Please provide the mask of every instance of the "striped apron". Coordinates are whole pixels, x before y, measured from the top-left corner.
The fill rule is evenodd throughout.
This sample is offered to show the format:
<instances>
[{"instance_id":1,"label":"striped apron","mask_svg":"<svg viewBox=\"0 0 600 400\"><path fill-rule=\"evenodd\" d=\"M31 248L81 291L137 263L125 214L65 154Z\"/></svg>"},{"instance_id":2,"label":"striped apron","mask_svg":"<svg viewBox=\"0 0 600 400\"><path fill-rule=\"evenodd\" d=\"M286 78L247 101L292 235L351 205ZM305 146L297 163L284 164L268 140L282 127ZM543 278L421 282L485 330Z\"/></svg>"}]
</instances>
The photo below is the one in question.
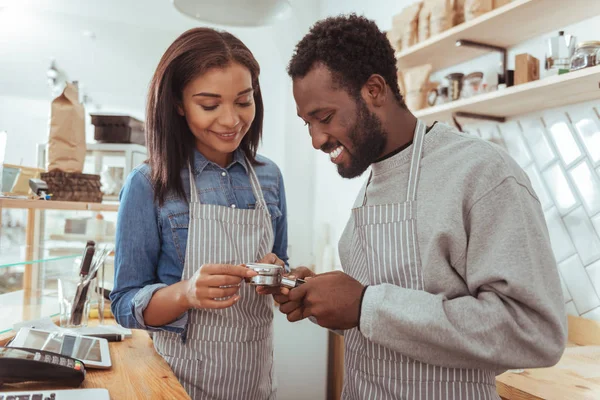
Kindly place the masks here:
<instances>
[{"instance_id":1,"label":"striped apron","mask_svg":"<svg viewBox=\"0 0 600 400\"><path fill-rule=\"evenodd\" d=\"M499 399L495 391L495 372L472 369L447 368L423 363L370 341L355 328L345 332L345 380L342 399L405 399L426 400L449 399L453 400L486 399ZM416 290L424 290L423 268L420 261L417 238L416 221L416 197L420 165L426 128L424 123L418 121L415 133L406 201L401 203L366 206L366 189L362 207L353 209L354 224L352 253L349 265L344 267L344 271L365 285L376 285L386 283Z\"/></svg>"},{"instance_id":2,"label":"striped apron","mask_svg":"<svg viewBox=\"0 0 600 400\"><path fill-rule=\"evenodd\" d=\"M154 334L154 344L157 352L163 356L192 399L274 399L276 394L273 373L273 340L272 336L273 300L271 296L261 296L255 293L254 287L242 281L239 293L241 298L234 306L223 310L195 309L188 310L188 322L184 341L179 334L163 331ZM247 162L251 185L256 201L255 209L239 209L215 205L201 204L191 170L190 175L190 185L191 199L189 207L190 217L186 254L182 280L189 279L201 265L211 263L239 264L259 260L273 249L274 237L271 220L258 179L251 163Z\"/></svg>"}]
</instances>

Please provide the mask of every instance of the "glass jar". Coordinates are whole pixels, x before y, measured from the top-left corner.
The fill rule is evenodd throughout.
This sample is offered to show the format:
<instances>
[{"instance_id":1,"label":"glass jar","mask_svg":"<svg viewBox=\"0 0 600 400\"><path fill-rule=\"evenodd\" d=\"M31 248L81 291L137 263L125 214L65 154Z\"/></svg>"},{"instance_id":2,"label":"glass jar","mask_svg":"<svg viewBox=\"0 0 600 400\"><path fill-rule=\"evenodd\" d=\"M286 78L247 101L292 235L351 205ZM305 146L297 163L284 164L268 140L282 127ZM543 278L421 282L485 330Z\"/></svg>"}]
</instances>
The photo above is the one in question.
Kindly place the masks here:
<instances>
[{"instance_id":1,"label":"glass jar","mask_svg":"<svg viewBox=\"0 0 600 400\"><path fill-rule=\"evenodd\" d=\"M600 64L599 54L600 50L600 41L585 41L587 42L582 42L577 45L575 52L571 59L571 64L570 68L572 72L573 71L585 68L594 66Z\"/></svg>"}]
</instances>

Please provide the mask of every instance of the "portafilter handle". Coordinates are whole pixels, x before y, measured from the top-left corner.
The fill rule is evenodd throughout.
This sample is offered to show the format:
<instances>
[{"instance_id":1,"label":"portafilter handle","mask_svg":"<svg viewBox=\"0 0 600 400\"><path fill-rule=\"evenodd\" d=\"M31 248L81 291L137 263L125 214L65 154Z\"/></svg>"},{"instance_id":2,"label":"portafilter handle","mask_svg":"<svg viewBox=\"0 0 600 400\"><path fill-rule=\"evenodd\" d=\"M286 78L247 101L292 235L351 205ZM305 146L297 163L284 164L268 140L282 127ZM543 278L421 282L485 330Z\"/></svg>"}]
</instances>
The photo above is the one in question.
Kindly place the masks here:
<instances>
[{"instance_id":1,"label":"portafilter handle","mask_svg":"<svg viewBox=\"0 0 600 400\"><path fill-rule=\"evenodd\" d=\"M281 280L280 286L292 289L301 285L305 283L305 280L301 279L293 279L283 276Z\"/></svg>"}]
</instances>

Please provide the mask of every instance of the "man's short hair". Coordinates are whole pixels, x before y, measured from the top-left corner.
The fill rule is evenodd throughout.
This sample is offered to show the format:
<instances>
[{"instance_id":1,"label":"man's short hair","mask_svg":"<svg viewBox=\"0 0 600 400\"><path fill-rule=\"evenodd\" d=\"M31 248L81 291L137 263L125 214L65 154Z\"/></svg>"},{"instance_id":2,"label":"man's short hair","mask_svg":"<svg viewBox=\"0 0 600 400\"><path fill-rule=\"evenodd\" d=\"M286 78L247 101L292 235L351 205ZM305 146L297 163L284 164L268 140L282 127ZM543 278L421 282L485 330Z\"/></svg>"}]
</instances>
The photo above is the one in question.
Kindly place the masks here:
<instances>
[{"instance_id":1,"label":"man's short hair","mask_svg":"<svg viewBox=\"0 0 600 400\"><path fill-rule=\"evenodd\" d=\"M322 63L332 72L335 83L348 90L351 95L358 96L362 88L371 75L378 74L382 76L400 105L406 107L399 89L395 55L390 43L385 34L377 26L374 22L362 16L351 14L328 18L317 22L297 45L288 67L288 73L292 79L304 78L316 63Z\"/></svg>"}]
</instances>

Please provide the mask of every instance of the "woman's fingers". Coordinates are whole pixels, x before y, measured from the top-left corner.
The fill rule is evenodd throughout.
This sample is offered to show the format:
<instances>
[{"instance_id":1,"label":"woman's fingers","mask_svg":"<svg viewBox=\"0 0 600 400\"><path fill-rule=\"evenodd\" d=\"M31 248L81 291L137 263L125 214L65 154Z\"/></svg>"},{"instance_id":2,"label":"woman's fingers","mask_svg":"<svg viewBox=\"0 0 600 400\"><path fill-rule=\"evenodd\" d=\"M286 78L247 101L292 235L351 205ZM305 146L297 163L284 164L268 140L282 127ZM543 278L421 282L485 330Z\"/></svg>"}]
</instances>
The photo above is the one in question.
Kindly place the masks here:
<instances>
[{"instance_id":1,"label":"woman's fingers","mask_svg":"<svg viewBox=\"0 0 600 400\"><path fill-rule=\"evenodd\" d=\"M206 264L201 267L201 273L204 275L225 275L236 276L240 278L246 278L256 276L257 274L256 272L246 267L241 265L221 264Z\"/></svg>"},{"instance_id":2,"label":"woman's fingers","mask_svg":"<svg viewBox=\"0 0 600 400\"><path fill-rule=\"evenodd\" d=\"M219 287L226 286L239 285L242 279L236 276L224 275L210 275L201 278L197 281L197 285L200 286Z\"/></svg>"},{"instance_id":3,"label":"woman's fingers","mask_svg":"<svg viewBox=\"0 0 600 400\"><path fill-rule=\"evenodd\" d=\"M235 294L239 291L240 287L238 285L237 287L223 288L209 288L207 294L208 299L226 298Z\"/></svg>"},{"instance_id":4,"label":"woman's fingers","mask_svg":"<svg viewBox=\"0 0 600 400\"><path fill-rule=\"evenodd\" d=\"M215 300L207 299L202 301L202 308L211 309L222 309L227 308L232 306L238 301L240 297L239 295L236 295L224 300Z\"/></svg>"}]
</instances>

